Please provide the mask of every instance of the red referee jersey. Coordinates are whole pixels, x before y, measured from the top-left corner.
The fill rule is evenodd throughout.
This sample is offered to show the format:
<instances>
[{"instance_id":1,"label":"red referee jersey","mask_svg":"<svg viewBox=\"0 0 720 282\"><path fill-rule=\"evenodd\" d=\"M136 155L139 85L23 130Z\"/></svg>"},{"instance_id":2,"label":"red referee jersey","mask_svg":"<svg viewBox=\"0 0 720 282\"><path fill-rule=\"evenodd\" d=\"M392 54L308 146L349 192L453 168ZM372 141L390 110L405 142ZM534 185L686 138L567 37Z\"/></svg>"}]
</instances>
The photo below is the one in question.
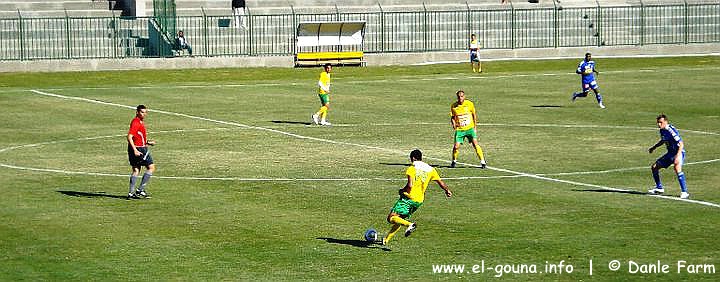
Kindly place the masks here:
<instances>
[{"instance_id":1,"label":"red referee jersey","mask_svg":"<svg viewBox=\"0 0 720 282\"><path fill-rule=\"evenodd\" d=\"M136 147L145 147L147 142L147 138L146 129L143 121L136 117L131 121L130 128L127 134L131 134L133 142Z\"/></svg>"}]
</instances>

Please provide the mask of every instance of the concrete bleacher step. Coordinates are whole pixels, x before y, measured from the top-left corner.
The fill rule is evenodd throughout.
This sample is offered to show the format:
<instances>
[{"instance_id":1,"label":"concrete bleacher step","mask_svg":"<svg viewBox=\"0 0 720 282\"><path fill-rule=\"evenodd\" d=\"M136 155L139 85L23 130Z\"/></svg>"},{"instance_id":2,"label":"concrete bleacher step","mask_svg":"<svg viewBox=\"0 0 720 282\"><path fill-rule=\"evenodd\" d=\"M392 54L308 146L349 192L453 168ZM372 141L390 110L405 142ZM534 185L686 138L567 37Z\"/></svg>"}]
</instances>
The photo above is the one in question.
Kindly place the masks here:
<instances>
[{"instance_id":1,"label":"concrete bleacher step","mask_svg":"<svg viewBox=\"0 0 720 282\"><path fill-rule=\"evenodd\" d=\"M113 11L107 10L69 10L67 11L63 10L41 11L31 11L21 10L20 15L24 18L63 18L67 16L72 17L108 17L119 16L119 13L113 14ZM13 19L18 18L18 11L0 11L0 19Z\"/></svg>"},{"instance_id":2,"label":"concrete bleacher step","mask_svg":"<svg viewBox=\"0 0 720 282\"><path fill-rule=\"evenodd\" d=\"M32 1L34 2L26 1L21 2L11 1L4 1L0 2L0 11L4 10L7 11L17 10L26 11L41 11L64 10L83 10L96 9L92 2L83 0L81 1L64 1L60 2L56 1ZM107 4L103 7L107 9Z\"/></svg>"}]
</instances>

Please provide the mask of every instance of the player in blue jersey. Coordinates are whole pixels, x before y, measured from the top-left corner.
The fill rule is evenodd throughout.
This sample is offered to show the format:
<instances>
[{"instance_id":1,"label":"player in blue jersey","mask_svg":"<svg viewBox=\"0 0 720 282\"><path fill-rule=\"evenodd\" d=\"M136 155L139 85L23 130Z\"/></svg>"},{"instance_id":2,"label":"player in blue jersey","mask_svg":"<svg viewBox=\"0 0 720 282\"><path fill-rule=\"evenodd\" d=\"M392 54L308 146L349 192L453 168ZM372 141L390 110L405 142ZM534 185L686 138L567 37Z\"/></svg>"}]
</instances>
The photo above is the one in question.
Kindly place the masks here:
<instances>
[{"instance_id":1,"label":"player in blue jersey","mask_svg":"<svg viewBox=\"0 0 720 282\"><path fill-rule=\"evenodd\" d=\"M690 194L687 192L686 181L682 168L685 158L684 143L677 129L669 123L666 115L660 114L656 119L660 134L660 140L648 150L650 154L657 148L665 144L668 152L656 160L656 161L651 167L653 177L656 184L655 188L648 191L651 194L660 194L664 193L664 189L660 179L659 170L673 165L681 188L681 193L680 198L685 199L689 198Z\"/></svg>"},{"instance_id":2,"label":"player in blue jersey","mask_svg":"<svg viewBox=\"0 0 720 282\"><path fill-rule=\"evenodd\" d=\"M576 70L577 74L581 75L582 87L582 91L573 93L572 98L573 103L578 97L588 97L588 92L592 89L596 95L596 99L600 108L605 108L602 97L598 90L598 85L594 74L599 74L595 68L595 63L591 57L591 53L585 53L585 59L581 61Z\"/></svg>"}]
</instances>

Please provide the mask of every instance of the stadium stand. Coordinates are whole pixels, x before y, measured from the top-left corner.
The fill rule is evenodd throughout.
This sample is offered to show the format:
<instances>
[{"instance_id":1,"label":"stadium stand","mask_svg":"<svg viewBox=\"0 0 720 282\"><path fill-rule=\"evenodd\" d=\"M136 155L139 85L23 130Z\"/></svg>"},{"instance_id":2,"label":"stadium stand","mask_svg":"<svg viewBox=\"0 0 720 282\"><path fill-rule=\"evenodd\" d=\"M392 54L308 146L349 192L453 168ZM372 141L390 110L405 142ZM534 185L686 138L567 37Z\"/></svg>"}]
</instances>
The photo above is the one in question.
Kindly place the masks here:
<instances>
[{"instance_id":1,"label":"stadium stand","mask_svg":"<svg viewBox=\"0 0 720 282\"><path fill-rule=\"evenodd\" d=\"M76 17L103 17L112 16L111 6L112 2L105 0L102 1L98 0L95 1L89 0L4 0L0 4L0 18L17 18L19 12L22 17L63 17L67 16Z\"/></svg>"},{"instance_id":2,"label":"stadium stand","mask_svg":"<svg viewBox=\"0 0 720 282\"><path fill-rule=\"evenodd\" d=\"M643 30L636 28L640 0L605 0L593 1L579 0L539 1L538 5L519 0L502 6L499 0L427 0L420 2L413 0L280 0L248 1L248 14L254 16L250 29L233 28L230 0L175 0L178 16L175 29L184 30L197 56L248 55L287 55L296 53L293 34L298 21L366 20L364 53L465 50L468 32L476 32L484 48L517 48L637 45L660 43L718 42L719 38L716 9L694 9L686 20L683 14L684 0L642 0L643 5L675 5L656 9L646 9ZM120 18L118 12L111 9L116 1L96 0L2 0L0 6L0 59L95 58L114 58L156 56L164 56L157 46L152 46L154 30L159 29L151 18ZM508 11L515 8L515 27L509 28L510 17ZM688 0L688 5L699 3L717 3L717 0ZM152 0L144 0L148 17L152 14ZM625 7L621 9L605 9L598 15L597 4L606 7ZM699 26L685 33L683 25ZM423 24L422 12L429 11ZM552 20L557 16L557 27ZM385 13L381 20L378 14ZM341 52L354 50L336 50Z\"/></svg>"}]
</instances>

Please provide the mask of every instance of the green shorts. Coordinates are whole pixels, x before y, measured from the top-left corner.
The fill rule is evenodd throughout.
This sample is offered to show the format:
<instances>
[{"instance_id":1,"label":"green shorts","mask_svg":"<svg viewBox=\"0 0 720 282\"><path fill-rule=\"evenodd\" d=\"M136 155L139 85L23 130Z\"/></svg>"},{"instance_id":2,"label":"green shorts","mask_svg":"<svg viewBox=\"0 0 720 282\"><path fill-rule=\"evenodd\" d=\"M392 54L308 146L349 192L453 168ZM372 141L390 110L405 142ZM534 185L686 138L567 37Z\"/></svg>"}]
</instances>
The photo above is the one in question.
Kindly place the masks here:
<instances>
[{"instance_id":1,"label":"green shorts","mask_svg":"<svg viewBox=\"0 0 720 282\"><path fill-rule=\"evenodd\" d=\"M471 129L465 130L456 130L455 135L455 142L458 143L463 143L464 138L468 138L470 142L478 138L475 130L476 129L472 128Z\"/></svg>"},{"instance_id":2,"label":"green shorts","mask_svg":"<svg viewBox=\"0 0 720 282\"><path fill-rule=\"evenodd\" d=\"M423 204L406 198L399 198L396 202L391 210L391 213L398 213L401 217L407 219Z\"/></svg>"},{"instance_id":3,"label":"green shorts","mask_svg":"<svg viewBox=\"0 0 720 282\"><path fill-rule=\"evenodd\" d=\"M318 95L320 99L321 105L325 105L329 103L330 97L329 99L329 94L318 94Z\"/></svg>"}]
</instances>

